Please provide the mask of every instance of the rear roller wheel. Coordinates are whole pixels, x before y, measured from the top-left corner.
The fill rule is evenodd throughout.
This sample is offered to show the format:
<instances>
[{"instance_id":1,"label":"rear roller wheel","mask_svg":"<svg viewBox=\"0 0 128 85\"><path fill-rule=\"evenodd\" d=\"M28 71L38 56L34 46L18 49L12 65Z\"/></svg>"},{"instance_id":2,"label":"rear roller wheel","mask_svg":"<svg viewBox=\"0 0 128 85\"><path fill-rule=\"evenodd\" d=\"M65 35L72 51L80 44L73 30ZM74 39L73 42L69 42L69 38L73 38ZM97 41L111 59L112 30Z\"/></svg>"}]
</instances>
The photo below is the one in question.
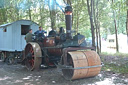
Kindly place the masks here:
<instances>
[{"instance_id":1,"label":"rear roller wheel","mask_svg":"<svg viewBox=\"0 0 128 85\"><path fill-rule=\"evenodd\" d=\"M36 70L38 70L40 66L42 61L42 56L41 58L42 54L41 56L41 50L39 45L38 44L38 43L31 42L27 44L25 48L25 64L28 70L32 70L31 71L35 69Z\"/></svg>"}]
</instances>

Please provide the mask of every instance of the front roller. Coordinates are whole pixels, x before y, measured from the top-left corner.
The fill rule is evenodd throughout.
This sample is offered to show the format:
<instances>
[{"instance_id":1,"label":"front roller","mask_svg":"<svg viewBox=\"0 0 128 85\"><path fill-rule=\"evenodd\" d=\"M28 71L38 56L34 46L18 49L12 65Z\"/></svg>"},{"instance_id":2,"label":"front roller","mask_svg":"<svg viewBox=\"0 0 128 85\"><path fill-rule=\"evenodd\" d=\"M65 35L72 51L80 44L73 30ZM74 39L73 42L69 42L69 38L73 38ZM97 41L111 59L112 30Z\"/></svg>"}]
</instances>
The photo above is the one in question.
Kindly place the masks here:
<instances>
[{"instance_id":1,"label":"front roller","mask_svg":"<svg viewBox=\"0 0 128 85\"><path fill-rule=\"evenodd\" d=\"M71 80L83 78L87 77L91 77L95 76L99 74L101 69L101 62L100 58L96 52L94 51L71 51L73 52L68 52L67 57L67 61L66 68L64 68L62 69L63 75L67 80ZM64 62L63 60L65 59L62 59L62 62Z\"/></svg>"},{"instance_id":2,"label":"front roller","mask_svg":"<svg viewBox=\"0 0 128 85\"><path fill-rule=\"evenodd\" d=\"M27 68L27 69L32 71L33 70L38 70L41 64L42 60L42 54L41 49L38 43L32 42L30 42L26 45L25 50L25 64Z\"/></svg>"}]
</instances>

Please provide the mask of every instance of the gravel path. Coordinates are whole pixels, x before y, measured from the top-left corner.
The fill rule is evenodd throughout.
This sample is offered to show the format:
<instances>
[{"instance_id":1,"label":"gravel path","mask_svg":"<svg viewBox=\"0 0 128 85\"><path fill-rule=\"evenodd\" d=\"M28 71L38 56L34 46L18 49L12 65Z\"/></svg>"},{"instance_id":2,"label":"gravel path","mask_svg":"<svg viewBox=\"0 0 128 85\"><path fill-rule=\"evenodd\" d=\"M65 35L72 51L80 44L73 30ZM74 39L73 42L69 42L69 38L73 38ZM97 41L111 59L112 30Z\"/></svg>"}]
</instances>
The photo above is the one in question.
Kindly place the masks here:
<instances>
[{"instance_id":1,"label":"gravel path","mask_svg":"<svg viewBox=\"0 0 128 85\"><path fill-rule=\"evenodd\" d=\"M39 70L41 71L31 71L31 72L27 70L24 66L20 65L8 65L0 61L0 85L128 85L128 74L116 74L110 71L101 71L101 72L98 76L90 78L81 79L72 81L65 80L62 75L60 71L56 68L44 69Z\"/></svg>"}]
</instances>

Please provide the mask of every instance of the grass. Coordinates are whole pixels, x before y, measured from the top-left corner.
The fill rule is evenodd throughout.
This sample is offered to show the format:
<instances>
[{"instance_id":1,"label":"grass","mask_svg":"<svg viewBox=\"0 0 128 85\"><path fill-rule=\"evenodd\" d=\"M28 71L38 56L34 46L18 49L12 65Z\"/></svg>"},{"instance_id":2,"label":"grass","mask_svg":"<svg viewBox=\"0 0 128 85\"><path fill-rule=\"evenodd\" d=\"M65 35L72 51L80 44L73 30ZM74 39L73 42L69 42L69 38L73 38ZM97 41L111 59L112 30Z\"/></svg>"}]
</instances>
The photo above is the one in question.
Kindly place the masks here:
<instances>
[{"instance_id":1,"label":"grass","mask_svg":"<svg viewBox=\"0 0 128 85\"><path fill-rule=\"evenodd\" d=\"M128 73L128 66L126 65L122 66L118 66L114 64L105 64L102 68L101 70L104 71L111 71L117 73Z\"/></svg>"},{"instance_id":2,"label":"grass","mask_svg":"<svg viewBox=\"0 0 128 85\"><path fill-rule=\"evenodd\" d=\"M100 56L104 56L104 57L101 57L102 62L104 63L104 65L101 70L103 70L103 71L111 71L116 73L128 73L128 61L126 61L124 60L124 57L128 57L128 54L127 53L113 53L112 55L111 53L101 53ZM118 60L109 60L113 62L106 62L104 60L105 57L109 57L110 56L113 57L113 56L118 56ZM117 62L115 63L115 62ZM124 62L125 61L125 62Z\"/></svg>"},{"instance_id":3,"label":"grass","mask_svg":"<svg viewBox=\"0 0 128 85\"><path fill-rule=\"evenodd\" d=\"M100 54L100 55L105 56L117 56L124 57L128 57L128 53L111 53L103 52L101 53Z\"/></svg>"}]
</instances>

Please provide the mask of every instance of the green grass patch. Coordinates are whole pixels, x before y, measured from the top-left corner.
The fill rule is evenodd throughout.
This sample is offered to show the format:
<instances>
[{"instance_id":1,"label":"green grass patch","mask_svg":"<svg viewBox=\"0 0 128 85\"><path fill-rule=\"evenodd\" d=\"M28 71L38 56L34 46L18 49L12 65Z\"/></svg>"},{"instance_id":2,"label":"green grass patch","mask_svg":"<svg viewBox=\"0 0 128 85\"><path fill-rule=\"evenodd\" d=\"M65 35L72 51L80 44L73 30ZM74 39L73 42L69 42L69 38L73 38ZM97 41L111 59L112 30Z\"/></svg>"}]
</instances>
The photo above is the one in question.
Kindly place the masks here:
<instances>
[{"instance_id":1,"label":"green grass patch","mask_svg":"<svg viewBox=\"0 0 128 85\"><path fill-rule=\"evenodd\" d=\"M100 54L101 58L101 60L104 64L104 65L101 70L106 71L111 71L117 73L128 73L128 63L127 58L128 60L128 54L126 53L109 53L105 52Z\"/></svg>"},{"instance_id":2,"label":"green grass patch","mask_svg":"<svg viewBox=\"0 0 128 85\"><path fill-rule=\"evenodd\" d=\"M103 52L101 53L100 54L100 55L105 56L117 56L124 57L128 57L128 53L111 53Z\"/></svg>"},{"instance_id":3,"label":"green grass patch","mask_svg":"<svg viewBox=\"0 0 128 85\"><path fill-rule=\"evenodd\" d=\"M117 73L128 73L128 65L118 66L114 64L105 64L102 68L101 70L104 71L111 71Z\"/></svg>"}]
</instances>

